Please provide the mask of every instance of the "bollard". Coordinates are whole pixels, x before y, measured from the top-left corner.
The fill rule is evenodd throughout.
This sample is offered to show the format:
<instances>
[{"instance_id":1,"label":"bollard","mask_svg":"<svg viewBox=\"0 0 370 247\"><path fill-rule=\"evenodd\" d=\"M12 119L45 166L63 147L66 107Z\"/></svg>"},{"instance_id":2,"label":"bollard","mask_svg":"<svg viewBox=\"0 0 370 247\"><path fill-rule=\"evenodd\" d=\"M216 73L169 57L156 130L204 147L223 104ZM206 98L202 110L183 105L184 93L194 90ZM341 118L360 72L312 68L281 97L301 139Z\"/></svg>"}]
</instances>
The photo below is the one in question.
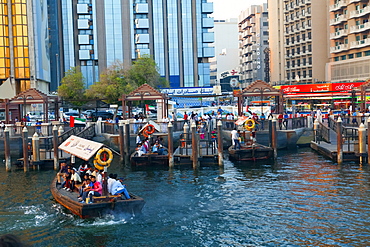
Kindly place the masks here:
<instances>
[{"instance_id":1,"label":"bollard","mask_svg":"<svg viewBox=\"0 0 370 247\"><path fill-rule=\"evenodd\" d=\"M270 119L268 120L269 128L269 146L272 147L272 119Z\"/></svg>"},{"instance_id":2,"label":"bollard","mask_svg":"<svg viewBox=\"0 0 370 247\"><path fill-rule=\"evenodd\" d=\"M169 163L169 167L174 167L174 161L173 144L173 126L171 122L168 125L168 151Z\"/></svg>"},{"instance_id":3,"label":"bollard","mask_svg":"<svg viewBox=\"0 0 370 247\"><path fill-rule=\"evenodd\" d=\"M306 118L307 122L307 128L311 129L312 127L312 122L313 124L312 117L313 116L307 116L307 120Z\"/></svg>"},{"instance_id":4,"label":"bollard","mask_svg":"<svg viewBox=\"0 0 370 247\"><path fill-rule=\"evenodd\" d=\"M128 165L130 161L129 159L130 157L130 127L129 120L126 120L124 124L124 153L125 155L124 160L125 158L125 164Z\"/></svg>"},{"instance_id":5,"label":"bollard","mask_svg":"<svg viewBox=\"0 0 370 247\"><path fill-rule=\"evenodd\" d=\"M11 163L10 146L10 131L8 127L6 126L4 130L4 137L5 155L5 161L6 171L11 171Z\"/></svg>"},{"instance_id":6,"label":"bollard","mask_svg":"<svg viewBox=\"0 0 370 247\"><path fill-rule=\"evenodd\" d=\"M183 142L181 143L181 147L186 148L187 148L187 141L189 138L188 139L189 126L187 122L186 121L183 127L183 131L184 135ZM182 141L181 139L180 141Z\"/></svg>"},{"instance_id":7,"label":"bollard","mask_svg":"<svg viewBox=\"0 0 370 247\"><path fill-rule=\"evenodd\" d=\"M319 125L319 120L316 119L314 122L314 142L317 143L318 143L319 139L318 137Z\"/></svg>"},{"instance_id":8,"label":"bollard","mask_svg":"<svg viewBox=\"0 0 370 247\"><path fill-rule=\"evenodd\" d=\"M272 121L272 129L271 134L272 142L272 146L274 154L274 159L278 158L277 157L277 125L276 127L277 121L275 117L274 117Z\"/></svg>"},{"instance_id":9,"label":"bollard","mask_svg":"<svg viewBox=\"0 0 370 247\"><path fill-rule=\"evenodd\" d=\"M368 125L367 131L368 139L368 144L367 148L368 146L367 159L369 165L370 163L370 156L369 158L370 154L370 118L369 116L367 121Z\"/></svg>"},{"instance_id":10,"label":"bollard","mask_svg":"<svg viewBox=\"0 0 370 247\"><path fill-rule=\"evenodd\" d=\"M343 147L342 142L343 144L342 135L342 120L339 116L338 118L337 123L337 161L339 165L341 165L343 161Z\"/></svg>"},{"instance_id":11,"label":"bollard","mask_svg":"<svg viewBox=\"0 0 370 247\"><path fill-rule=\"evenodd\" d=\"M24 172L28 172L29 171L28 156L28 131L26 127L24 127L22 133L22 142L23 152L23 156Z\"/></svg>"},{"instance_id":12,"label":"bollard","mask_svg":"<svg viewBox=\"0 0 370 247\"><path fill-rule=\"evenodd\" d=\"M119 144L120 154L120 158L121 162L124 162L124 152L125 154L124 149L124 124L121 120L119 123Z\"/></svg>"},{"instance_id":13,"label":"bollard","mask_svg":"<svg viewBox=\"0 0 370 247\"><path fill-rule=\"evenodd\" d=\"M32 154L33 152L32 160L33 162L37 162L40 161L40 157L39 138L38 134L35 132L32 138Z\"/></svg>"},{"instance_id":14,"label":"bollard","mask_svg":"<svg viewBox=\"0 0 370 247\"><path fill-rule=\"evenodd\" d=\"M363 164L365 160L366 148L366 129L364 124L362 123L361 123L358 130L359 142L359 150L360 160L360 164Z\"/></svg>"},{"instance_id":15,"label":"bollard","mask_svg":"<svg viewBox=\"0 0 370 247\"><path fill-rule=\"evenodd\" d=\"M197 140L196 125L194 120L191 125L192 143L192 159L193 167L194 169L198 167L198 145Z\"/></svg>"},{"instance_id":16,"label":"bollard","mask_svg":"<svg viewBox=\"0 0 370 247\"><path fill-rule=\"evenodd\" d=\"M217 123L217 133L218 155L218 162L219 166L222 166L223 164L223 146L222 129L222 123L223 122L219 121Z\"/></svg>"},{"instance_id":17,"label":"bollard","mask_svg":"<svg viewBox=\"0 0 370 247\"><path fill-rule=\"evenodd\" d=\"M55 124L52 130L53 134L53 146L54 162L54 170L58 170L59 168L59 164L58 147L58 128Z\"/></svg>"},{"instance_id":18,"label":"bollard","mask_svg":"<svg viewBox=\"0 0 370 247\"><path fill-rule=\"evenodd\" d=\"M61 136L64 132L63 126L61 126L63 125L59 126L58 131L58 136Z\"/></svg>"}]
</instances>

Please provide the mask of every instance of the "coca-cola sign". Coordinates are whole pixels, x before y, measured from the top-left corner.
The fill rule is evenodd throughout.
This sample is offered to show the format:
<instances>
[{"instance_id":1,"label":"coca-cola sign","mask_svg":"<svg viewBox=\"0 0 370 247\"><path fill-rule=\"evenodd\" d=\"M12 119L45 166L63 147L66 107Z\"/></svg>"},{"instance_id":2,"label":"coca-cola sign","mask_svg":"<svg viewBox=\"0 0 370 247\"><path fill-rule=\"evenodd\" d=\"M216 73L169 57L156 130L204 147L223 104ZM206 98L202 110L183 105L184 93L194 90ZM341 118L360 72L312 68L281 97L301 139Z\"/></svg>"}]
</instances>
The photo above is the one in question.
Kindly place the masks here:
<instances>
[{"instance_id":1,"label":"coca-cola sign","mask_svg":"<svg viewBox=\"0 0 370 247\"><path fill-rule=\"evenodd\" d=\"M292 85L281 86L281 89L284 94L289 94L310 93L316 93L325 92L338 91L336 92L345 91L349 91L353 89L354 88L361 86L364 82L353 82L351 83L330 83L314 84Z\"/></svg>"}]
</instances>

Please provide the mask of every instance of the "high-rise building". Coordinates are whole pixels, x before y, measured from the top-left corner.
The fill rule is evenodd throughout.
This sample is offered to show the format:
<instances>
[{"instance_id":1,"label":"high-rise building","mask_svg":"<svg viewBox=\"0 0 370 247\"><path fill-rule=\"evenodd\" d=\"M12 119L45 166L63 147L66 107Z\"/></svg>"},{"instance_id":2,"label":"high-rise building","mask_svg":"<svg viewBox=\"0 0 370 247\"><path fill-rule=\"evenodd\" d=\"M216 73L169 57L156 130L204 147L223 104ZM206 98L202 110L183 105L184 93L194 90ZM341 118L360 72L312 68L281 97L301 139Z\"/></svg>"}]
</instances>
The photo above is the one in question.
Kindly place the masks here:
<instances>
[{"instance_id":1,"label":"high-rise building","mask_svg":"<svg viewBox=\"0 0 370 247\"><path fill-rule=\"evenodd\" d=\"M210 30L214 25L213 18L209 17L213 10L213 3L209 3L205 0L127 0L62 0L62 27L64 52L63 57L64 71L79 65L86 80L87 86L99 80L99 75L109 66L116 61L123 62L128 68L134 60L144 55L150 55L155 59L160 71L160 75L166 78L170 83L171 87L181 87L204 86L210 85L210 64L208 59L214 56L214 47L211 46L214 41L214 35Z\"/></svg>"},{"instance_id":2,"label":"high-rise building","mask_svg":"<svg viewBox=\"0 0 370 247\"><path fill-rule=\"evenodd\" d=\"M348 1L344 0L330 0L329 13L330 11L330 61L327 65L327 80L334 82L344 81L363 80L370 78L370 9L369 0L352 0Z\"/></svg>"},{"instance_id":3,"label":"high-rise building","mask_svg":"<svg viewBox=\"0 0 370 247\"><path fill-rule=\"evenodd\" d=\"M49 92L50 72L49 39L48 14L48 5L46 0L3 0L0 4L0 98L10 98L21 92L31 88L36 88L44 92Z\"/></svg>"},{"instance_id":4,"label":"high-rise building","mask_svg":"<svg viewBox=\"0 0 370 247\"><path fill-rule=\"evenodd\" d=\"M215 20L213 32L214 30L215 40L214 44L215 50L215 57L210 59L211 65L211 84L217 84L221 79L221 73L232 70L238 71L239 63L238 59L239 55L239 44L238 37L239 33L238 28L238 21L235 17L234 19L220 20Z\"/></svg>"},{"instance_id":5,"label":"high-rise building","mask_svg":"<svg viewBox=\"0 0 370 247\"><path fill-rule=\"evenodd\" d=\"M265 70L265 54L264 50L269 46L268 42L269 38L268 23L268 12L267 3L260 5L253 5L239 14L240 48L240 82L244 87L257 80L269 80Z\"/></svg>"},{"instance_id":6,"label":"high-rise building","mask_svg":"<svg viewBox=\"0 0 370 247\"><path fill-rule=\"evenodd\" d=\"M269 0L269 6L273 14L270 15L269 29L271 30L270 36L271 50L271 80L273 84L283 82L291 84L302 83L311 83L319 81L325 81L325 67L329 57L328 14L327 16L328 6L327 1L319 0ZM283 28L284 36L282 41L282 33L281 28ZM282 71L285 72L283 77ZM284 63L284 70L282 65Z\"/></svg>"}]
</instances>

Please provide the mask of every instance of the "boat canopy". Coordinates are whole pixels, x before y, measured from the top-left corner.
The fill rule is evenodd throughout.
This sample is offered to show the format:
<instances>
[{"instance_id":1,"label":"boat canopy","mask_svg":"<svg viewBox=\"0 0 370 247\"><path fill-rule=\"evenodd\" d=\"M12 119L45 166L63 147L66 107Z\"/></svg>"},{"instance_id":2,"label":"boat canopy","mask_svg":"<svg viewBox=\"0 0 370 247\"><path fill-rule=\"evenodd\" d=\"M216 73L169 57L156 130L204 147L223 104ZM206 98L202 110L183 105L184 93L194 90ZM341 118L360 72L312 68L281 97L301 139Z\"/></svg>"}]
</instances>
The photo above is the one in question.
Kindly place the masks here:
<instances>
[{"instance_id":1,"label":"boat canopy","mask_svg":"<svg viewBox=\"0 0 370 247\"><path fill-rule=\"evenodd\" d=\"M101 148L104 144L85 139L77 136L71 135L68 139L63 142L58 148L68 153L84 160L87 161Z\"/></svg>"}]
</instances>

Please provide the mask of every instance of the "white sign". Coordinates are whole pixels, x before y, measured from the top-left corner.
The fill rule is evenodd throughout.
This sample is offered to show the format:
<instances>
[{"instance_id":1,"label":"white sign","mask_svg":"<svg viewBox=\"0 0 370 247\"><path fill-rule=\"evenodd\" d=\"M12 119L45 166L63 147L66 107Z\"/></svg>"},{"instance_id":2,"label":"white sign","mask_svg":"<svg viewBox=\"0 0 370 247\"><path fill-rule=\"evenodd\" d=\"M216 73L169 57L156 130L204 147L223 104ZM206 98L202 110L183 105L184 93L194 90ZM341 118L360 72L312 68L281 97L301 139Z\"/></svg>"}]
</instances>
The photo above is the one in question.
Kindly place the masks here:
<instances>
[{"instance_id":1,"label":"white sign","mask_svg":"<svg viewBox=\"0 0 370 247\"><path fill-rule=\"evenodd\" d=\"M162 89L161 92L170 95L188 96L191 95L200 95L204 94L205 95L214 94L213 92L213 88L211 87L206 87L202 88L198 87L193 87L195 88L186 88L168 89Z\"/></svg>"},{"instance_id":2,"label":"white sign","mask_svg":"<svg viewBox=\"0 0 370 247\"><path fill-rule=\"evenodd\" d=\"M88 161L104 144L92 141L72 135L65 141L59 146L59 149L76 156L84 160Z\"/></svg>"}]
</instances>

